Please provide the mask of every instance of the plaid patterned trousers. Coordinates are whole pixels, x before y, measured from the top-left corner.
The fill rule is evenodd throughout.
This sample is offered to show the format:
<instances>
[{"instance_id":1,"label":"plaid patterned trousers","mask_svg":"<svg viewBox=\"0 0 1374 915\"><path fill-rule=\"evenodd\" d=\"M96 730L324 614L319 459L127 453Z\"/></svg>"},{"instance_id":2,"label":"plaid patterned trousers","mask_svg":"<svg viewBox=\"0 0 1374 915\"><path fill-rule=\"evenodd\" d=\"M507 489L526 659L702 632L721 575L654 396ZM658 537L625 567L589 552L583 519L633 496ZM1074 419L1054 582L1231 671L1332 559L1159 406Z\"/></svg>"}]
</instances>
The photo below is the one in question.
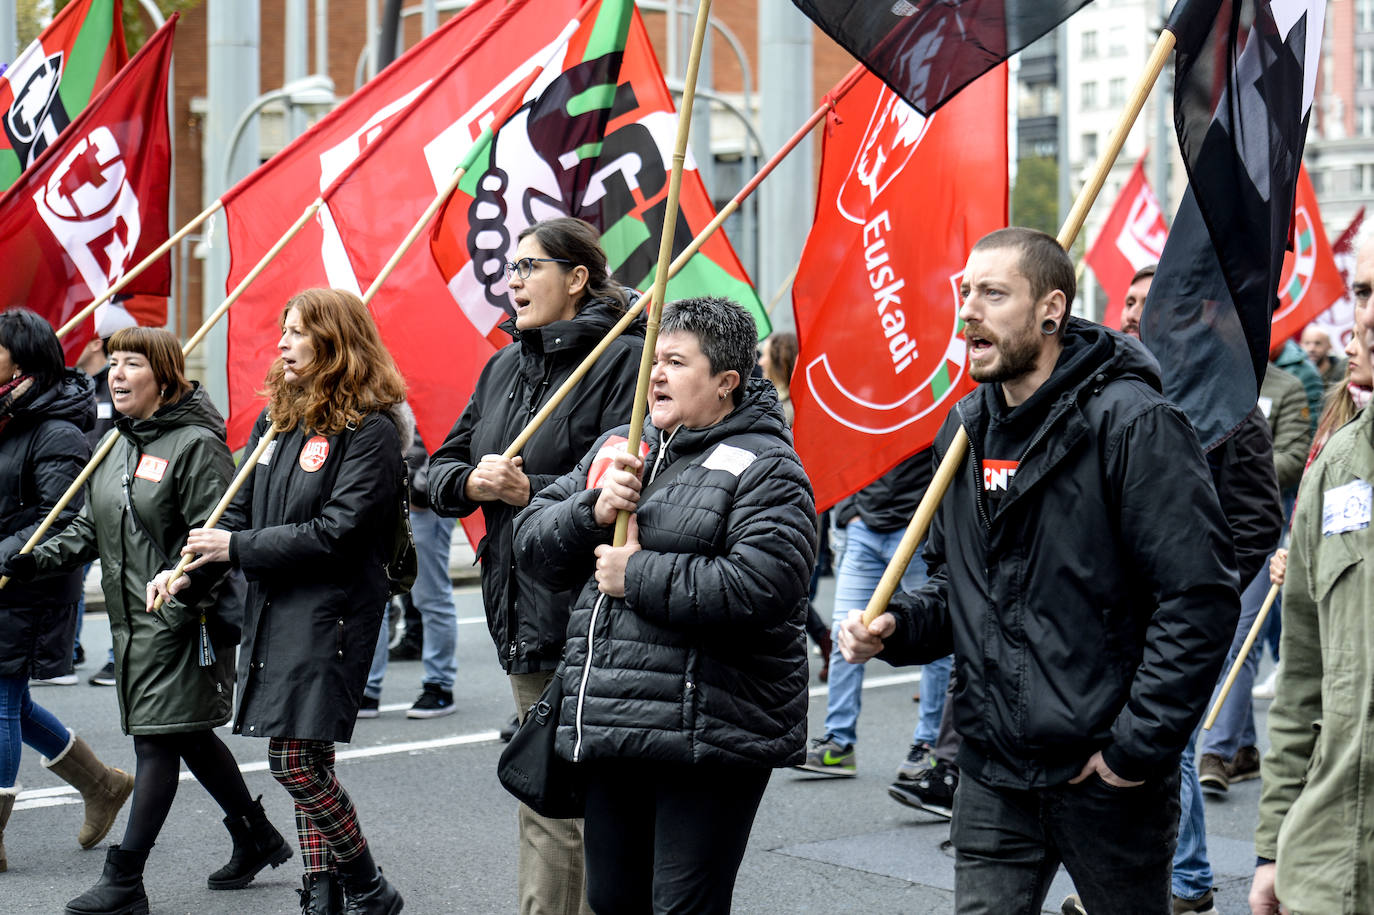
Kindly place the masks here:
<instances>
[{"instance_id":1,"label":"plaid patterned trousers","mask_svg":"<svg viewBox=\"0 0 1374 915\"><path fill-rule=\"evenodd\" d=\"M354 805L334 774L335 748L333 742L272 737L269 741L269 768L273 776L293 798L299 844L307 873L331 871L332 859L346 861L359 856L366 848Z\"/></svg>"}]
</instances>

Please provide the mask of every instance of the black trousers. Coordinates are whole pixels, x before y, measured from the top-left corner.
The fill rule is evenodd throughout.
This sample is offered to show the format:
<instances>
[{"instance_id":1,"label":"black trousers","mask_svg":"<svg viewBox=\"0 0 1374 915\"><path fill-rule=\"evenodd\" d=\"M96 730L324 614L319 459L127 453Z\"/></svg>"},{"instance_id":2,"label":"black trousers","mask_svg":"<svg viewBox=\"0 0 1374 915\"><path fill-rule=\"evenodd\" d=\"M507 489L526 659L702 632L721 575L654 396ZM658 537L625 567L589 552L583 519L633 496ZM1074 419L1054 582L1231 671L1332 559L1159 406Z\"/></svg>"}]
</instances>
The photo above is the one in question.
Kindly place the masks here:
<instances>
[{"instance_id":1,"label":"black trousers","mask_svg":"<svg viewBox=\"0 0 1374 915\"><path fill-rule=\"evenodd\" d=\"M585 869L588 900L596 915L730 912L734 884L757 809L772 771L767 768L677 764L634 760L588 764L589 781L584 826Z\"/></svg>"}]
</instances>

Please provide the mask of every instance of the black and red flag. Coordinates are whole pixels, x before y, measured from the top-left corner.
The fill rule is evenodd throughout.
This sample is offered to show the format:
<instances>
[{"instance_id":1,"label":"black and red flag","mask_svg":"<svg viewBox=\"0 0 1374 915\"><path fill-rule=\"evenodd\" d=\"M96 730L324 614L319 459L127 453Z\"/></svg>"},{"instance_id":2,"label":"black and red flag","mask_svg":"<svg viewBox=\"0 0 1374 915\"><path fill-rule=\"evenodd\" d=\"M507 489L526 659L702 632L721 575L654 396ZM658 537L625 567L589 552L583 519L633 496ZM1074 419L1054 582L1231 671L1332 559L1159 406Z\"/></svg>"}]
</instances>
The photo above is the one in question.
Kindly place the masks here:
<instances>
[{"instance_id":1,"label":"black and red flag","mask_svg":"<svg viewBox=\"0 0 1374 915\"><path fill-rule=\"evenodd\" d=\"M1315 86L1324 19L1325 0L1180 0L1166 27L1176 35L1175 121L1189 185L1174 221L1142 316L1142 339L1161 362L1166 395L1185 411L1206 450L1225 440L1255 405L1268 357L1270 326L1293 219L1295 195Z\"/></svg>"},{"instance_id":2,"label":"black and red flag","mask_svg":"<svg viewBox=\"0 0 1374 915\"><path fill-rule=\"evenodd\" d=\"M922 115L929 115L969 83L1056 27L1090 0L866 0L793 0L794 4L819 27L864 64Z\"/></svg>"}]
</instances>

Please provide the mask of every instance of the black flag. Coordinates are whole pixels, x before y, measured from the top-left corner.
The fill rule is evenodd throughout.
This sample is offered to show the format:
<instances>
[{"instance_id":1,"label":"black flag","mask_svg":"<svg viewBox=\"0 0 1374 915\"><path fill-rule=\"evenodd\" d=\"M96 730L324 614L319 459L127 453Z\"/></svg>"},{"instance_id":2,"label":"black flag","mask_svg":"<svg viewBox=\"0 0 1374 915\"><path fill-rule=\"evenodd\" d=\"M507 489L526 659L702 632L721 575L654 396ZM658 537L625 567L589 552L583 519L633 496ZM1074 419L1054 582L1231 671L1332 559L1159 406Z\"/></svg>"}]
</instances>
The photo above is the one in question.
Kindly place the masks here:
<instances>
[{"instance_id":1,"label":"black flag","mask_svg":"<svg viewBox=\"0 0 1374 915\"><path fill-rule=\"evenodd\" d=\"M916 110L927 116L969 83L1057 26L1090 0L857 0L793 0L794 4L828 35L862 62Z\"/></svg>"},{"instance_id":2,"label":"black flag","mask_svg":"<svg viewBox=\"0 0 1374 915\"><path fill-rule=\"evenodd\" d=\"M1205 450L1222 443L1254 407L1268 358L1270 326L1285 249L1289 243L1295 193L1313 97L1326 0L1179 0L1167 26L1176 36L1175 124L1190 183L1172 227L1142 317L1142 339L1160 360L1166 394L1187 413Z\"/></svg>"}]
</instances>

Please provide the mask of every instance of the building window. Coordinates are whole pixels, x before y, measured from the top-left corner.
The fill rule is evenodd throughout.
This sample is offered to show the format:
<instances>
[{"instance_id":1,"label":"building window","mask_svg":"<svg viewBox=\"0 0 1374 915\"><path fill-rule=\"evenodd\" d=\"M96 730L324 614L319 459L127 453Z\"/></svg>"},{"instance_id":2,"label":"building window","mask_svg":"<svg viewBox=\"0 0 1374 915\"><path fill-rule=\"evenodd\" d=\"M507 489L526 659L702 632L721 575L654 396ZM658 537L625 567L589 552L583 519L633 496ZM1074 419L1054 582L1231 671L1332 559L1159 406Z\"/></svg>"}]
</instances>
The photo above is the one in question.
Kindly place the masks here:
<instances>
[{"instance_id":1,"label":"building window","mask_svg":"<svg viewBox=\"0 0 1374 915\"><path fill-rule=\"evenodd\" d=\"M1358 62L1357 69L1360 88L1374 88L1374 49L1364 48L1358 51Z\"/></svg>"},{"instance_id":2,"label":"building window","mask_svg":"<svg viewBox=\"0 0 1374 915\"><path fill-rule=\"evenodd\" d=\"M1120 108L1125 105L1126 85L1126 79L1122 77L1110 79L1108 85L1108 99L1109 105L1113 108Z\"/></svg>"},{"instance_id":3,"label":"building window","mask_svg":"<svg viewBox=\"0 0 1374 915\"><path fill-rule=\"evenodd\" d=\"M1081 138L1082 158L1086 161L1097 159L1099 153L1098 148L1098 134L1089 132L1091 133L1084 133Z\"/></svg>"},{"instance_id":4,"label":"building window","mask_svg":"<svg viewBox=\"0 0 1374 915\"><path fill-rule=\"evenodd\" d=\"M1108 53L1111 58L1119 58L1125 56L1127 52L1127 30L1122 26L1114 26L1109 29L1108 46Z\"/></svg>"},{"instance_id":5,"label":"building window","mask_svg":"<svg viewBox=\"0 0 1374 915\"><path fill-rule=\"evenodd\" d=\"M1358 123L1357 132L1360 137L1374 137L1374 106L1367 105L1363 105L1358 108Z\"/></svg>"},{"instance_id":6,"label":"building window","mask_svg":"<svg viewBox=\"0 0 1374 915\"><path fill-rule=\"evenodd\" d=\"M1086 60L1091 59L1096 59L1098 56L1098 36L1096 30L1087 30L1082 33L1081 40L1081 57Z\"/></svg>"},{"instance_id":7,"label":"building window","mask_svg":"<svg viewBox=\"0 0 1374 915\"><path fill-rule=\"evenodd\" d=\"M1357 31L1366 32L1374 30L1374 0L1356 0L1356 9Z\"/></svg>"},{"instance_id":8,"label":"building window","mask_svg":"<svg viewBox=\"0 0 1374 915\"><path fill-rule=\"evenodd\" d=\"M1374 165L1367 164L1356 165L1356 180L1357 190L1359 194L1364 195L1374 194Z\"/></svg>"},{"instance_id":9,"label":"building window","mask_svg":"<svg viewBox=\"0 0 1374 915\"><path fill-rule=\"evenodd\" d=\"M1092 81L1081 83L1081 107L1084 109L1095 109L1098 105L1097 91L1098 87L1097 82Z\"/></svg>"}]
</instances>

